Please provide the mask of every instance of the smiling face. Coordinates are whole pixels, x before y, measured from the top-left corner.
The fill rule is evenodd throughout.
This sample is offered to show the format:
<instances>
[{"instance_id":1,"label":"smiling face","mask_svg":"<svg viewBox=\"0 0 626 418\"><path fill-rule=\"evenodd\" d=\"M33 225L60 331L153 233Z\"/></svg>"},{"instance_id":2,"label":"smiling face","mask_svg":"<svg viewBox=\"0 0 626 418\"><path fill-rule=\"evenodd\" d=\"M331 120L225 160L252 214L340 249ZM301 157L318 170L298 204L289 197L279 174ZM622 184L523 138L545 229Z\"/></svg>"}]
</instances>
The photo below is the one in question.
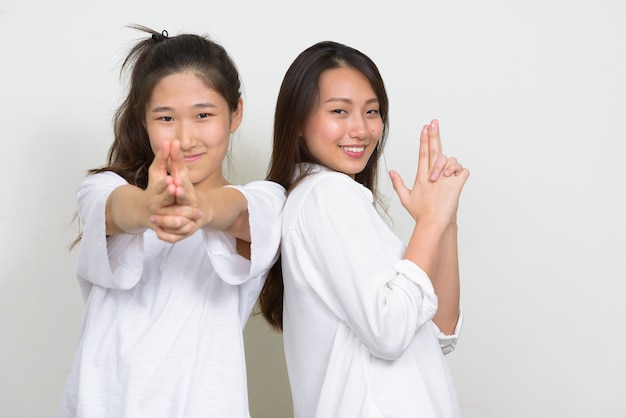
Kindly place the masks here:
<instances>
[{"instance_id":1,"label":"smiling face","mask_svg":"<svg viewBox=\"0 0 626 418\"><path fill-rule=\"evenodd\" d=\"M238 109L232 112L224 98L214 90L208 87L192 72L183 72L166 76L155 85L147 107L145 124L152 150L156 155L165 141L178 140L189 171L190 180L197 189L207 190L227 184L222 172L222 163L227 151L231 133L235 131L241 122L242 114L242 104L240 99Z\"/></svg>"},{"instance_id":2,"label":"smiling face","mask_svg":"<svg viewBox=\"0 0 626 418\"><path fill-rule=\"evenodd\" d=\"M340 67L324 71L319 77L319 101L307 121L302 133L307 149L320 163L333 170L353 176L363 171L381 136L383 125L379 110L379 101L367 78L361 72L349 67Z\"/></svg>"}]
</instances>

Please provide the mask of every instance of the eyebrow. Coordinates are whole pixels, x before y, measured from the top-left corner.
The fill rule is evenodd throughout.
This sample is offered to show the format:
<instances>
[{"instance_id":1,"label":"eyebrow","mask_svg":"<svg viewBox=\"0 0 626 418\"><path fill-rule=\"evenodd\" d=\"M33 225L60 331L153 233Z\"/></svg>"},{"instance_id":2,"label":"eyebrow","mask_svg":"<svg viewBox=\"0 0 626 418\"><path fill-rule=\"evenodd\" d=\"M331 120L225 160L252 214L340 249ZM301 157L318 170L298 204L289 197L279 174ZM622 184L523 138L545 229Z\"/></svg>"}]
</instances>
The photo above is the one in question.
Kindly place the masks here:
<instances>
[{"instance_id":1,"label":"eyebrow","mask_svg":"<svg viewBox=\"0 0 626 418\"><path fill-rule=\"evenodd\" d=\"M218 106L213 103L209 102L201 102L203 103L198 103L193 105L192 108L196 109L217 108ZM165 112L169 112L175 110L171 107L167 106L158 106L153 108L149 111L152 113Z\"/></svg>"},{"instance_id":2,"label":"eyebrow","mask_svg":"<svg viewBox=\"0 0 626 418\"><path fill-rule=\"evenodd\" d=\"M336 98L331 98L326 101L326 103L337 102L346 103L350 104L354 102L350 99L341 97L334 97ZM379 102L378 98L371 98L365 102L366 104L377 103Z\"/></svg>"}]
</instances>

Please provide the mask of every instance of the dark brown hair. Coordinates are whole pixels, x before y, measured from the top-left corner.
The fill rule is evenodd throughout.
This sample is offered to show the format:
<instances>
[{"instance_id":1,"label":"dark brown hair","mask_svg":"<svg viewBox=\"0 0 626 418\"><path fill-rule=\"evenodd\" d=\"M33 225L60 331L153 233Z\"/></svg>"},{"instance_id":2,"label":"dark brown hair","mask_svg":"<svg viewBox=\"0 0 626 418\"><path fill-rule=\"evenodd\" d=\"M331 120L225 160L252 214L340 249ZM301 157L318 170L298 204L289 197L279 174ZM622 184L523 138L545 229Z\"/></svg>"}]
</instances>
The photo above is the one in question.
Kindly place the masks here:
<instances>
[{"instance_id":1,"label":"dark brown hair","mask_svg":"<svg viewBox=\"0 0 626 418\"><path fill-rule=\"evenodd\" d=\"M119 175L132 185L145 189L148 183L148 170L154 158L145 124L146 109L156 84L166 76L187 71L193 72L206 86L214 90L224 98L232 113L238 108L241 84L237 68L223 47L207 37L193 34L185 34L169 37L166 31L160 33L141 25L130 25L129 27L152 35L137 42L132 48L124 60L120 72L121 76L127 69L130 73L130 82L128 94L114 115L114 140L109 150L107 164L102 167L89 170L89 175L110 170ZM82 232L70 246L70 250L81 241Z\"/></svg>"},{"instance_id":2,"label":"dark brown hair","mask_svg":"<svg viewBox=\"0 0 626 418\"><path fill-rule=\"evenodd\" d=\"M89 172L112 171L120 175L131 184L146 189L148 180L148 169L153 161L154 156L144 124L145 120L146 108L156 84L166 76L190 70L209 87L224 97L231 111L236 111L241 94L239 74L235 65L222 46L203 36L192 34L183 34L169 38L166 31L159 33L151 29L137 25L129 26L147 33L152 36L140 41L132 48L122 64L121 73L130 66L130 83L128 95L116 112L114 118L114 141L109 151L107 166Z\"/></svg>"},{"instance_id":3,"label":"dark brown hair","mask_svg":"<svg viewBox=\"0 0 626 418\"><path fill-rule=\"evenodd\" d=\"M376 197L378 162L384 148L388 130L388 116L389 104L383 80L375 63L363 53L351 47L336 42L327 41L316 44L303 51L290 66L286 73L280 88L275 111L273 145L273 149L267 179L279 183L289 192L308 172L297 173L299 163L308 162L319 163L308 151L299 137L319 100L319 78L324 71L336 68L347 67L357 70L367 78L379 101L379 109L383 124L383 130L377 146L373 152L364 170L355 176L355 180L370 189ZM284 290L280 257L271 270L259 298L261 313L273 328L282 331L283 290Z\"/></svg>"}]
</instances>

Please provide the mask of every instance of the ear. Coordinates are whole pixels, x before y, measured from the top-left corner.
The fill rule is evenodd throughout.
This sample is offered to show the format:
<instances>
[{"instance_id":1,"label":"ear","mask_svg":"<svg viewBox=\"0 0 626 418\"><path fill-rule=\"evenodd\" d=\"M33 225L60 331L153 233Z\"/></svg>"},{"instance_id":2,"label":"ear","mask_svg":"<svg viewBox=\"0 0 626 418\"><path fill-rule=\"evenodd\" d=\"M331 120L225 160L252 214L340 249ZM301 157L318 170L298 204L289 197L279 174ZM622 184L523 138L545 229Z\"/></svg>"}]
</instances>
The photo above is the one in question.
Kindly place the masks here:
<instances>
[{"instance_id":1,"label":"ear","mask_svg":"<svg viewBox=\"0 0 626 418\"><path fill-rule=\"evenodd\" d=\"M230 132L233 133L236 131L241 123L243 116L243 102L241 98L239 98L238 101L237 108L232 112L231 117L231 123Z\"/></svg>"}]
</instances>

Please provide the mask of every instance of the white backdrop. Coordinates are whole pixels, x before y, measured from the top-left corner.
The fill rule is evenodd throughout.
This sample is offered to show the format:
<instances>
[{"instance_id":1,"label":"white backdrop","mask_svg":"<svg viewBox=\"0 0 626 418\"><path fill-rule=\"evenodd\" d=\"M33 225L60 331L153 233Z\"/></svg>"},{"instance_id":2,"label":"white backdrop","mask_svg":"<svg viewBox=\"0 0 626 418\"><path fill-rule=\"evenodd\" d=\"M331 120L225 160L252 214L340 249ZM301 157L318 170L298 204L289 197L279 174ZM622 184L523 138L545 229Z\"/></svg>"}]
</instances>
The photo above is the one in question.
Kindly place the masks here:
<instances>
[{"instance_id":1,"label":"white backdrop","mask_svg":"<svg viewBox=\"0 0 626 418\"><path fill-rule=\"evenodd\" d=\"M245 182L264 177L270 152L274 101L285 70L299 52L315 42L330 39L349 44L368 54L378 65L386 81L391 103L391 130L383 168L398 170L409 181L414 174L420 126L436 116L441 122L445 153L455 155L473 172L462 197L459 217L462 285L466 324L457 351L448 356L465 418L617 418L626 416L626 268L623 260L626 253L626 171L626 3L620 0L434 1L319 1L302 4L292 1L199 1L106 2L3 0L0 4L0 235L0 415L4 417L54 417L76 342L83 306L74 274L76 252L66 250L76 231L71 224L74 208L74 191L87 169L103 164L111 139L111 117L124 92L118 78L120 60L140 33L123 27L135 22L174 34L193 32L208 34L227 48L238 65L244 84L245 117L233 146L232 182ZM289 417L290 405L279 334L271 333L258 317L246 329L253 417ZM407 240L411 223L382 175L396 232Z\"/></svg>"}]
</instances>

